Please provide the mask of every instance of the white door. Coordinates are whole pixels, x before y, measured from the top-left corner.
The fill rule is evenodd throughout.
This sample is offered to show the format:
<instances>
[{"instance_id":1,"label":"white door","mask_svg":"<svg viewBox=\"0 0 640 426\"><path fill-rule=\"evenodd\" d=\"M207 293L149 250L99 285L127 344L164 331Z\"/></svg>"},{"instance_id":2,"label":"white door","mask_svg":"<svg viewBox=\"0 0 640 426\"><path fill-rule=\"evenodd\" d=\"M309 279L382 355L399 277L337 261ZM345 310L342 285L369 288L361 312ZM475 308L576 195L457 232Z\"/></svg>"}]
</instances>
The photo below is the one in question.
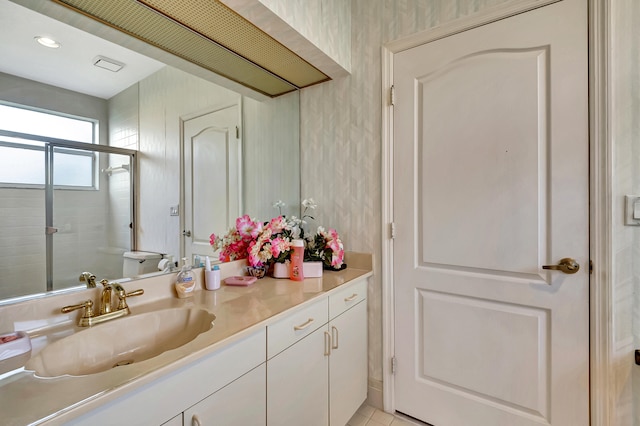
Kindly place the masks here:
<instances>
[{"instance_id":1,"label":"white door","mask_svg":"<svg viewBox=\"0 0 640 426\"><path fill-rule=\"evenodd\" d=\"M239 136L239 107L235 105L185 121L183 125L184 193L184 218L183 222L184 256L192 261L195 255L205 256L213 254L209 241L210 234L222 235L233 225L241 210L241 146Z\"/></svg>"},{"instance_id":2,"label":"white door","mask_svg":"<svg viewBox=\"0 0 640 426\"><path fill-rule=\"evenodd\" d=\"M588 150L587 11L584 0L567 0L439 40L394 55L395 108L394 113L394 219L397 228L394 246L395 352L396 360L395 409L437 426L589 425L589 356ZM573 274L543 269L543 265L556 265L564 258L575 258L581 269Z\"/></svg>"}]
</instances>

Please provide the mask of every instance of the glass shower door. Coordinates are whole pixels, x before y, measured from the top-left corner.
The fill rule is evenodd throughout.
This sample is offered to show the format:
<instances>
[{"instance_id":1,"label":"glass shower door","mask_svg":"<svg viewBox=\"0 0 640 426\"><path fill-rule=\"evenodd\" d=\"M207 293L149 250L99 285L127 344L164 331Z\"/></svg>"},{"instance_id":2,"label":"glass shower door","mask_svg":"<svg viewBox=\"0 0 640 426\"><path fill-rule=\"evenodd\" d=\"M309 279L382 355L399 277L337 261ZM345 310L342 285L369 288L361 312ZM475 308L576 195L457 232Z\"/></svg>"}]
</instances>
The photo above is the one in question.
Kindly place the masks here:
<instances>
[{"instance_id":1,"label":"glass shower door","mask_svg":"<svg viewBox=\"0 0 640 426\"><path fill-rule=\"evenodd\" d=\"M65 147L54 147L52 153L52 189L50 249L52 290L68 287L72 283L78 283L82 272L90 272L100 279L115 279L122 278L123 253L130 250L132 246L132 217L130 156L82 149L72 149Z\"/></svg>"}]
</instances>

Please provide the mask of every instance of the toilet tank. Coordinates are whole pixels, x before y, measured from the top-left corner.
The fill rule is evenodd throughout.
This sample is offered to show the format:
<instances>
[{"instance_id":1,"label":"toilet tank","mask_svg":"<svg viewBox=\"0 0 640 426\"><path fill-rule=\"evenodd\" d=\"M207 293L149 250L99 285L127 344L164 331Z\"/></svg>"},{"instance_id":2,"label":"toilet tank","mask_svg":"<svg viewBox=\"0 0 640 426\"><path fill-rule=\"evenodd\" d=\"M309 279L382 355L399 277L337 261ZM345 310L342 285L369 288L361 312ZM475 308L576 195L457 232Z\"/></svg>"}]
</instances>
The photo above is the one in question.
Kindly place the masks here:
<instances>
[{"instance_id":1,"label":"toilet tank","mask_svg":"<svg viewBox=\"0 0 640 426\"><path fill-rule=\"evenodd\" d=\"M133 277L152 272L158 272L158 264L163 254L158 253L139 251L130 251L123 254L124 261L123 266L123 277Z\"/></svg>"}]
</instances>

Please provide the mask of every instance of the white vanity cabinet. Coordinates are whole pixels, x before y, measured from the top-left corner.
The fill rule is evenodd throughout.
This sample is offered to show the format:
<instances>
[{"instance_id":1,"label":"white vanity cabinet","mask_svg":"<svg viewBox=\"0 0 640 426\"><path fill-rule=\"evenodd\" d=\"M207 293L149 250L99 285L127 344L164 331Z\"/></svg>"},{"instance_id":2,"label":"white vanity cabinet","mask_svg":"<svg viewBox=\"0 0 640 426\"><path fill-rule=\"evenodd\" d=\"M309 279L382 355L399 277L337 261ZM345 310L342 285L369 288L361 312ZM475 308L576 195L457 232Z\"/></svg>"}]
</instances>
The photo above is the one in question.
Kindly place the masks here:
<instances>
[{"instance_id":1,"label":"white vanity cabinet","mask_svg":"<svg viewBox=\"0 0 640 426\"><path fill-rule=\"evenodd\" d=\"M184 426L203 426L207 425L226 426L254 426L265 425L266 419L266 369L264 363L190 408L183 413Z\"/></svg>"},{"instance_id":2,"label":"white vanity cabinet","mask_svg":"<svg viewBox=\"0 0 640 426\"><path fill-rule=\"evenodd\" d=\"M367 386L367 341L366 280L362 279L342 288L327 298L291 315L267 327L267 424L276 426L297 426L302 424L312 426L344 426L366 398Z\"/></svg>"},{"instance_id":3,"label":"white vanity cabinet","mask_svg":"<svg viewBox=\"0 0 640 426\"><path fill-rule=\"evenodd\" d=\"M86 413L68 413L72 419L60 418L65 424L80 425L130 425L195 426L214 425L271 426L344 426L367 397L367 279L363 276L268 320L245 337L235 339L219 348L195 357L184 365L167 373L157 372L157 378L126 392L121 390L105 396L111 400Z\"/></svg>"},{"instance_id":4,"label":"white vanity cabinet","mask_svg":"<svg viewBox=\"0 0 640 426\"><path fill-rule=\"evenodd\" d=\"M123 425L180 425L183 417L185 424L191 425L192 417L185 416L183 412L198 407L207 407L207 400L214 408L236 399L236 407L262 405L261 423L243 423L246 414L243 410L219 412L219 415L209 410L205 410L202 415L214 420L203 424L229 424L264 425L265 420L264 409L264 371L266 336L265 330L261 329L245 338L221 349L165 376L151 382L65 424L82 425ZM257 400L245 399L239 399L244 395L248 395Z\"/></svg>"},{"instance_id":5,"label":"white vanity cabinet","mask_svg":"<svg viewBox=\"0 0 640 426\"><path fill-rule=\"evenodd\" d=\"M366 399L368 383L367 322L366 281L362 280L330 297L330 313L333 306L333 314L329 323L329 331L331 335L331 352L329 358L329 398L330 426L341 426L346 425L348 421Z\"/></svg>"}]
</instances>

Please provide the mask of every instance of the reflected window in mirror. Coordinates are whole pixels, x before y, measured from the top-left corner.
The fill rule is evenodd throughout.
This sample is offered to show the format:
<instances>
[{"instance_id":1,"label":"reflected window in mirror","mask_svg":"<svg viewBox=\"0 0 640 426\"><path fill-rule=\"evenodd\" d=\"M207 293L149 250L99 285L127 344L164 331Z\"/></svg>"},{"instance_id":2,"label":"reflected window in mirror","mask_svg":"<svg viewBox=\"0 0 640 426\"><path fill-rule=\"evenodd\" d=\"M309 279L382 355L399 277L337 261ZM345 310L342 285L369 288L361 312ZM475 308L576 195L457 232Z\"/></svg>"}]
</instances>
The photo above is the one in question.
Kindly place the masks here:
<instances>
[{"instance_id":1,"label":"reflected window in mirror","mask_svg":"<svg viewBox=\"0 0 640 426\"><path fill-rule=\"evenodd\" d=\"M45 152L46 142L54 140L63 140L95 144L97 121L78 117L71 117L53 112L32 110L26 107L0 104L0 128L3 132L0 141L0 185L45 185L45 168L46 162L42 161ZM90 188L95 189L96 182L94 178L96 166L96 157L94 153L61 148L55 153L57 166L52 171L57 185L69 187Z\"/></svg>"},{"instance_id":2,"label":"reflected window in mirror","mask_svg":"<svg viewBox=\"0 0 640 426\"><path fill-rule=\"evenodd\" d=\"M0 113L0 218L0 300L79 286L82 272L89 271L104 278L118 278L122 276L122 254L133 247L133 181L130 171L135 159L135 151L97 145L98 120L7 104L2 104Z\"/></svg>"}]
</instances>

